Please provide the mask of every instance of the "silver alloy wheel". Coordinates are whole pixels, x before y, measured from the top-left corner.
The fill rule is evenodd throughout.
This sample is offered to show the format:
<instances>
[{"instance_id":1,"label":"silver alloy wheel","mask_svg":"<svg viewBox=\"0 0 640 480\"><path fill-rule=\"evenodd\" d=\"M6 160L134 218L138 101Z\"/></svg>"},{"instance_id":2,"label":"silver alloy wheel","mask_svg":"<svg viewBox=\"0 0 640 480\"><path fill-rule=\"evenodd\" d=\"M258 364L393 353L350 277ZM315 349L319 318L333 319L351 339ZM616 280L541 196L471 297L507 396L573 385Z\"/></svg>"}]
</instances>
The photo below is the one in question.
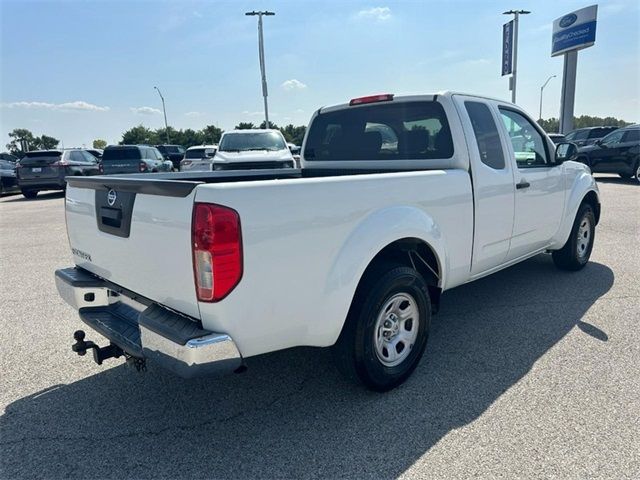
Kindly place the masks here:
<instances>
[{"instance_id":1,"label":"silver alloy wheel","mask_svg":"<svg viewBox=\"0 0 640 480\"><path fill-rule=\"evenodd\" d=\"M589 217L586 214L582 219L579 226L577 236L577 254L580 259L583 259L587 254L591 240L591 222Z\"/></svg>"},{"instance_id":2,"label":"silver alloy wheel","mask_svg":"<svg viewBox=\"0 0 640 480\"><path fill-rule=\"evenodd\" d=\"M640 182L640 163L639 161L638 166L636 172L636 176L635 176L637 181Z\"/></svg>"},{"instance_id":3,"label":"silver alloy wheel","mask_svg":"<svg viewBox=\"0 0 640 480\"><path fill-rule=\"evenodd\" d=\"M406 293L398 293L390 298L382 307L378 315L374 331L375 332L374 345L377 357L384 366L389 367L397 366L407 358L416 342L419 326L419 311L416 300L410 295Z\"/></svg>"}]
</instances>

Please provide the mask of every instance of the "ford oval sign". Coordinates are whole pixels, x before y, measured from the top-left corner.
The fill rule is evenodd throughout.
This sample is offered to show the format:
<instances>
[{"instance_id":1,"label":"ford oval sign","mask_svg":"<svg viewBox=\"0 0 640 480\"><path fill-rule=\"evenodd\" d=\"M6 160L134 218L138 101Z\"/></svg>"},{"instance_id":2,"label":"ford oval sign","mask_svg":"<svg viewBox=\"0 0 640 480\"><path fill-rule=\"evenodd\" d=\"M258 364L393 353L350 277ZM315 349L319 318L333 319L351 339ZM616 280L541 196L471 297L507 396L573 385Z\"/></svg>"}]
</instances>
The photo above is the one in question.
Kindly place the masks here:
<instances>
[{"instance_id":1,"label":"ford oval sign","mask_svg":"<svg viewBox=\"0 0 640 480\"><path fill-rule=\"evenodd\" d=\"M115 203L117 199L117 193L114 191L116 190L110 189L107 195L107 201L109 206L113 206Z\"/></svg>"},{"instance_id":2,"label":"ford oval sign","mask_svg":"<svg viewBox=\"0 0 640 480\"><path fill-rule=\"evenodd\" d=\"M575 23L577 19L577 15L573 13L565 16L560 20L559 25L562 28L566 28L570 26Z\"/></svg>"}]
</instances>

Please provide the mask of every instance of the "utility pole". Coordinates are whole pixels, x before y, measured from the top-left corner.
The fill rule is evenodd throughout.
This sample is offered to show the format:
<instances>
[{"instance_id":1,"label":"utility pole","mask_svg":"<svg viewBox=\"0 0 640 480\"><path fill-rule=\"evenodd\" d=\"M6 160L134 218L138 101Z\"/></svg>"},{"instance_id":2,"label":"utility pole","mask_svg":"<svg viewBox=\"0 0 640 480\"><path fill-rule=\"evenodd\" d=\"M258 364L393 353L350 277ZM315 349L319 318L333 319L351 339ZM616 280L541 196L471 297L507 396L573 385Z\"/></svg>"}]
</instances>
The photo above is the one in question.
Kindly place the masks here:
<instances>
[{"instance_id":1,"label":"utility pole","mask_svg":"<svg viewBox=\"0 0 640 480\"><path fill-rule=\"evenodd\" d=\"M518 39L518 33L519 15L523 15L532 13L530 11L520 10L510 10L502 13L508 15L514 15L514 26L513 55L513 60L512 75L510 84L510 88L512 92L512 103L516 103L516 90L517 68L517 61Z\"/></svg>"},{"instance_id":2,"label":"utility pole","mask_svg":"<svg viewBox=\"0 0 640 480\"><path fill-rule=\"evenodd\" d=\"M539 115L539 119L542 119L542 115L543 97L543 91L546 86L551 79L556 77L556 75L552 75L547 79L541 87L540 90L540 100Z\"/></svg>"},{"instance_id":3,"label":"utility pole","mask_svg":"<svg viewBox=\"0 0 640 480\"><path fill-rule=\"evenodd\" d=\"M167 121L165 102L164 98L159 89L157 86L154 86L154 89L156 89L162 101L163 110L164 116L165 128L166 138L167 144L170 144L170 140Z\"/></svg>"},{"instance_id":4,"label":"utility pole","mask_svg":"<svg viewBox=\"0 0 640 480\"><path fill-rule=\"evenodd\" d=\"M259 58L260 67L261 73L262 91L264 103L265 119L265 126L268 130L270 126L268 115L268 106L267 97L268 95L265 66L264 49L262 16L271 16L275 15L275 12L265 11L252 11L244 13L247 16L258 16Z\"/></svg>"}]
</instances>

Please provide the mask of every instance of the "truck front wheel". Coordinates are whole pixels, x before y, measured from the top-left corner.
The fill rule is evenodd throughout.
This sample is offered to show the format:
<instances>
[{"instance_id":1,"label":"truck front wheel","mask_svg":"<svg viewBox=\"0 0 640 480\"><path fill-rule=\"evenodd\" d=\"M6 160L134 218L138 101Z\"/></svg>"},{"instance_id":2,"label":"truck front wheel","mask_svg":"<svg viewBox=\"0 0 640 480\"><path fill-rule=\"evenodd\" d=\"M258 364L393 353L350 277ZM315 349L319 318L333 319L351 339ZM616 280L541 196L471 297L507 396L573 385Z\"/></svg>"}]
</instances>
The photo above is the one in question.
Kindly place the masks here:
<instances>
[{"instance_id":1,"label":"truck front wheel","mask_svg":"<svg viewBox=\"0 0 640 480\"><path fill-rule=\"evenodd\" d=\"M420 274L413 269L402 265L386 265L371 268L359 286L342 332L334 347L334 358L338 368L347 378L360 382L368 388L377 391L388 391L403 383L411 374L418 364L424 352L427 343L431 314L430 300L427 286Z\"/></svg>"},{"instance_id":2,"label":"truck front wheel","mask_svg":"<svg viewBox=\"0 0 640 480\"><path fill-rule=\"evenodd\" d=\"M592 208L588 203L583 203L580 207L577 214L569 237L562 249L552 252L552 257L554 262L557 267L563 270L576 271L582 269L588 262L592 251L595 234L595 216Z\"/></svg>"}]
</instances>

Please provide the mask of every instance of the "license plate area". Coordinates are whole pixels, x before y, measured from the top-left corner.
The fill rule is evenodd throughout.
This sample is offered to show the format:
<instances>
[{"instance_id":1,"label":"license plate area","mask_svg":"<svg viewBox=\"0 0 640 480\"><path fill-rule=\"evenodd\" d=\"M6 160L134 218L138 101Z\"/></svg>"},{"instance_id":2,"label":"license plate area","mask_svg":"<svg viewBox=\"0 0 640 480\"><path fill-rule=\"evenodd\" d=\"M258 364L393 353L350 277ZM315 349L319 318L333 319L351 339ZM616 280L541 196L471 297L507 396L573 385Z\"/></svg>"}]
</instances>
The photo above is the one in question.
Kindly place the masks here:
<instances>
[{"instance_id":1,"label":"license plate area","mask_svg":"<svg viewBox=\"0 0 640 480\"><path fill-rule=\"evenodd\" d=\"M32 168L31 169L32 173L40 173L42 172L42 168L40 167L34 167Z\"/></svg>"}]
</instances>

